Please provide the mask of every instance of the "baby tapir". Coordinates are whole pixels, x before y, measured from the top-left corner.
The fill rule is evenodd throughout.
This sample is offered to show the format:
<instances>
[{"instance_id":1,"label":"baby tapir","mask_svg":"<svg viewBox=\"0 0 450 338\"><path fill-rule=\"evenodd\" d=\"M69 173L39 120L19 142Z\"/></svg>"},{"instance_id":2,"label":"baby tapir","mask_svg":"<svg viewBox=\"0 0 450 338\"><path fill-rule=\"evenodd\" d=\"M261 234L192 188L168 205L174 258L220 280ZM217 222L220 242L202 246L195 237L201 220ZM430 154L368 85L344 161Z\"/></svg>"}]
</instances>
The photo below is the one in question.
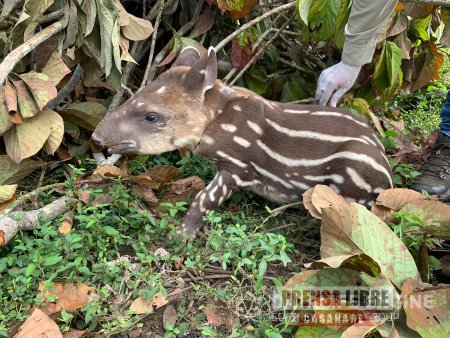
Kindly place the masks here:
<instances>
[{"instance_id":1,"label":"baby tapir","mask_svg":"<svg viewBox=\"0 0 450 338\"><path fill-rule=\"evenodd\" d=\"M247 188L272 201L283 203L299 200L307 189L317 184L326 184L345 197L369 206L380 192L392 186L390 165L384 153L384 149L369 124L363 119L341 109L273 102L243 88L227 86L217 79L217 60L214 48L201 52L193 48L184 49L171 68L101 121L92 136L93 140L100 145L107 146L110 153L127 153L158 154L180 148L188 148L217 165L218 173L206 188L197 195L178 230L194 237L202 225L202 216L218 206L240 188Z\"/></svg>"}]
</instances>

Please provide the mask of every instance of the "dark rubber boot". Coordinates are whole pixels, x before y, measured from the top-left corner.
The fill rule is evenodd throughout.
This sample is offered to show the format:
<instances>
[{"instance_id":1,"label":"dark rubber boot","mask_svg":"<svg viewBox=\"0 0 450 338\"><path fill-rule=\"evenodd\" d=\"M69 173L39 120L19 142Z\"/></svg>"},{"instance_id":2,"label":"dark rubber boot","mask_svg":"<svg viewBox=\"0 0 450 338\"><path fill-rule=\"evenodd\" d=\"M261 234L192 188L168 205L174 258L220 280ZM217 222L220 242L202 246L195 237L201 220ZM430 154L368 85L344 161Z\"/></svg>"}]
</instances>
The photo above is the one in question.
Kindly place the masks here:
<instances>
[{"instance_id":1,"label":"dark rubber boot","mask_svg":"<svg viewBox=\"0 0 450 338\"><path fill-rule=\"evenodd\" d=\"M436 144L426 162L420 170L421 176L418 177L412 185L411 189L421 192L423 190L427 191L430 195L437 195L440 200L445 201L450 200L450 137L440 133L436 142Z\"/></svg>"}]
</instances>

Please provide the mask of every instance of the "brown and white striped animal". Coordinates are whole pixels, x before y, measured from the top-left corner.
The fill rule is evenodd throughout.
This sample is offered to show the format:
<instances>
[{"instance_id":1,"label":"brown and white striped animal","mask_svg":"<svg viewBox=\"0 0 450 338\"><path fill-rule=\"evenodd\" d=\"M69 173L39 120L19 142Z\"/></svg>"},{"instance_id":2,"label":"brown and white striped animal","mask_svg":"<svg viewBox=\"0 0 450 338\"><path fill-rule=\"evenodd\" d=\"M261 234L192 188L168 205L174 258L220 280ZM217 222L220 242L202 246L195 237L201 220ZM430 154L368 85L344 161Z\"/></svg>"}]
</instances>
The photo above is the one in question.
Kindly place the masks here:
<instances>
[{"instance_id":1,"label":"brown and white striped animal","mask_svg":"<svg viewBox=\"0 0 450 338\"><path fill-rule=\"evenodd\" d=\"M173 66L145 88L103 119L97 127L92 137L99 145L107 146L110 153L126 153L159 154L186 146L215 164L219 172L206 188L197 195L178 230L194 237L202 225L202 216L218 206L240 188L249 189L272 201L284 203L298 200L307 189L317 184L326 184L345 197L370 206L380 192L392 186L390 165L384 153L384 149L370 126L365 120L341 109L318 106L280 103L267 100L248 90L237 87L228 87L217 79L217 61L214 49L201 53L192 47L183 51Z\"/></svg>"}]
</instances>

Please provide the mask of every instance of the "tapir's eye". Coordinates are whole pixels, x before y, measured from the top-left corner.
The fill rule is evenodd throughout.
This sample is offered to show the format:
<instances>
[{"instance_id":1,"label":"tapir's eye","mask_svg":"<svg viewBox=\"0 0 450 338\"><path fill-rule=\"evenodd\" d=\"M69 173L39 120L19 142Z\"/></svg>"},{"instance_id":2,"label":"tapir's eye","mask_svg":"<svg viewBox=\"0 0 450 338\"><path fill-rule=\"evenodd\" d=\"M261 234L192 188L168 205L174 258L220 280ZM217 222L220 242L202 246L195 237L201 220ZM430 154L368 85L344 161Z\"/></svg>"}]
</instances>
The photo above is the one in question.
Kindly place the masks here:
<instances>
[{"instance_id":1,"label":"tapir's eye","mask_svg":"<svg viewBox=\"0 0 450 338\"><path fill-rule=\"evenodd\" d=\"M159 118L158 114L154 113L149 113L151 114L148 114L145 118L146 121L154 123L154 122L158 121Z\"/></svg>"}]
</instances>

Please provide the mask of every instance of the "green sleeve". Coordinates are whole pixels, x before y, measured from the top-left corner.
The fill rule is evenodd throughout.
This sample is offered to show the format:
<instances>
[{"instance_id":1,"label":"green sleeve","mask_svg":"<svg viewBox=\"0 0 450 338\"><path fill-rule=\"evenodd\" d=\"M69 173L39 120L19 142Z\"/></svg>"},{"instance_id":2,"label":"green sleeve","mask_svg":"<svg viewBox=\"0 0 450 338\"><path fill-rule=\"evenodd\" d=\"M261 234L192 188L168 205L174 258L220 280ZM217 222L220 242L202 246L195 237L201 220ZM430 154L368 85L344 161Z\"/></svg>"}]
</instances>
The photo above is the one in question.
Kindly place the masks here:
<instances>
[{"instance_id":1,"label":"green sleeve","mask_svg":"<svg viewBox=\"0 0 450 338\"><path fill-rule=\"evenodd\" d=\"M376 46L376 40L392 14L398 1L396 0L353 0L353 3L348 23L345 29L346 40L343 48L342 61L346 64L352 66L360 66L371 62Z\"/></svg>"}]
</instances>

